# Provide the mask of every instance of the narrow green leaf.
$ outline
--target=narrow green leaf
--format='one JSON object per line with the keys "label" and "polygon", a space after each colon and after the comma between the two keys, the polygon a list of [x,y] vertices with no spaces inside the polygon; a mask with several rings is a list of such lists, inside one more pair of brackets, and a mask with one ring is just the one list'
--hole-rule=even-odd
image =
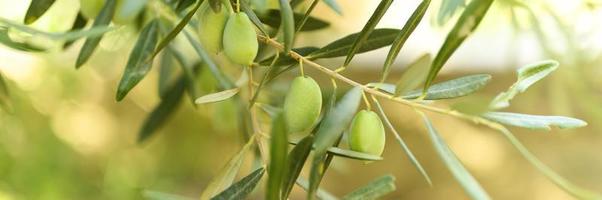
{"label": "narrow green leaf", "polygon": [[210,199],[213,200],[237,200],[246,199],[248,194],[250,194],[255,188],[263,176],[265,169],[263,168],[259,168],[239,181],[235,183],[227,189]]}
{"label": "narrow green leaf", "polygon": [[234,88],[234,83],[232,83],[232,81],[227,78],[223,72],[212,59],[209,55],[203,48],[201,44],[195,39],[196,38],[186,31],[184,33],[186,37],[189,42],[193,47],[197,54],[200,56],[201,60],[207,64],[207,66],[214,77],[218,82],[221,88],[219,89],[230,89]]}
{"label": "narrow green leaf", "polygon": [[574,184],[558,174],[552,169],[543,163],[524,146],[511,132],[506,129],[502,129],[501,132],[509,141],[520,153],[520,154],[543,174],[551,181],[559,187],[578,199],[591,200],[597,200],[602,199],[602,194],[592,191],[583,188],[579,186]]}
{"label": "narrow green leaf", "polygon": [[310,172],[310,185],[308,193],[308,197],[313,200],[315,192],[319,185],[321,171],[324,170],[325,160],[327,149],[332,146],[340,139],[343,132],[349,125],[354,115],[358,108],[362,94],[361,88],[355,87],[346,93],[338,103],[330,110],[328,112],[322,121],[316,134],[316,138],[314,144],[315,151]]}
{"label": "narrow green leaf", "polygon": [[105,33],[114,29],[106,25],[102,25],[94,26],[86,30],[82,30],[72,31],[61,33],[47,32],[39,30],[17,23],[8,20],[0,17],[0,24],[3,24],[9,27],[32,35],[33,36],[39,36],[54,40],[73,41],[84,37],[88,37],[88,38],[100,36]]}
{"label": "narrow green leaf", "polygon": [[343,197],[344,200],[359,200],[374,199],[378,199],[396,190],[395,181],[395,177],[391,175],[386,175],[381,177],[380,177],[357,189],[348,194]]}
{"label": "narrow green leaf", "polygon": [[[277,67],[287,65],[293,65],[298,63],[298,61],[290,56],[289,54],[282,54],[282,53],[278,55],[278,58],[274,64]],[[291,50],[303,56],[306,56],[313,52],[318,50],[320,48],[314,47],[303,47],[299,48],[295,48]],[[259,62],[259,65],[266,66],[267,66],[271,65],[275,56],[271,56],[271,57],[265,59]]]}
{"label": "narrow green leaf", "polygon": [[159,23],[158,19],[154,19],[143,28],[134,47],[131,52],[123,75],[118,87],[116,97],[116,101],[121,101],[127,94],[130,90],[142,80],[150,70],[152,66],[152,63],[146,62],[152,55],[159,38]]}
{"label": "narrow green leaf", "polygon": [[[337,198],[329,192],[321,188],[318,188],[316,194],[319,200],[336,200],[339,198]],[[309,184],[307,180],[302,178],[298,178],[296,181],[297,186],[298,185],[302,188],[307,191],[309,191]]]}
{"label": "narrow green leaf", "polygon": [[210,6],[214,13],[215,11],[216,13],[220,11],[222,7],[222,1],[220,0],[208,0]]}
{"label": "narrow green leaf", "polygon": [[465,0],[444,0],[446,1],[442,1],[440,8],[437,14],[437,23],[440,27],[447,23],[452,16],[461,8],[465,6]]}
{"label": "narrow green leaf", "polygon": [[394,0],[382,0],[370,18],[361,31],[357,38],[352,45],[348,52],[343,66],[348,66],[351,61],[355,55],[359,50],[361,46],[365,44],[375,27],[384,15]]}
{"label": "narrow green leaf", "polygon": [[308,135],[297,144],[291,151],[288,156],[288,161],[287,170],[283,179],[282,186],[282,192],[281,199],[287,199],[296,181],[299,176],[306,161],[311,151],[314,138],[313,135]]}
{"label": "narrow green leaf", "polygon": [[182,31],[192,18],[198,10],[204,1],[205,0],[198,0],[194,7],[188,12],[172,30],[162,39],[154,52],[150,58],[145,62],[152,62],[152,61],[156,55],[160,52],[174,39],[175,39],[178,34]]}
{"label": "narrow green leaf", "polygon": [[391,133],[395,136],[396,140],[399,144],[403,150],[406,155],[414,166],[423,177],[427,183],[431,186],[432,186],[432,182],[428,174],[414,155],[407,145],[388,118],[386,114],[379,101],[377,101],[374,97],[373,101],[381,118],[384,120],[385,124],[389,129]]}
{"label": "narrow green leaf", "polygon": [[222,91],[215,93],[208,94],[200,97],[195,100],[195,104],[204,104],[217,102],[226,100],[232,97],[237,94],[240,90],[239,88],[233,88],[235,89],[231,89]]}
{"label": "narrow green leaf", "polygon": [[[447,81],[436,84],[429,88],[426,97],[423,99],[428,100],[433,100],[454,98],[468,95],[479,90],[485,86],[491,79],[491,75],[485,74],[479,74],[475,75],[470,75]],[[423,92],[422,90],[415,90],[400,96],[405,99],[413,99],[417,98],[421,96]]]}
{"label": "narrow green leaf", "polygon": [[161,100],[159,104],[149,115],[146,119],[139,133],[138,139],[138,143],[142,143],[156,132],[156,130],[164,124],[170,116],[176,109],[180,102],[186,88],[186,80],[183,74],[170,88],[163,99]]}
{"label": "narrow green leaf", "polygon": [[[266,13],[258,16],[262,23],[274,28],[279,28],[281,25],[281,11],[273,9],[269,9]],[[302,27],[300,31],[311,31],[323,29],[329,27],[330,25],[329,23],[323,20],[316,18],[312,17],[308,17],[306,22],[304,26]],[[305,15],[298,13],[294,13],[293,16],[296,23],[295,24],[298,28],[298,25],[301,21]]]}
{"label": "narrow green leaf", "polygon": [[[78,13],[75,20],[74,21],[70,30],[70,32],[77,31],[82,29],[85,28],[86,25],[88,21],[87,18],[85,18],[81,12],[78,12]],[[71,40],[73,41],[66,41],[63,45],[63,49],[65,49],[71,46],[75,41],[76,40]]]}
{"label": "narrow green leaf", "polygon": [[425,54],[413,62],[408,66],[403,74],[397,82],[396,87],[394,91],[394,95],[397,96],[408,92],[418,87],[423,84],[425,80],[429,70],[429,65],[432,59],[430,54]]}
{"label": "narrow green leaf", "polygon": [[298,32],[300,32],[303,28],[307,22],[310,17],[311,14],[317,5],[320,1],[321,0],[313,0],[313,1],[301,19],[295,19],[296,25],[295,30]]}
{"label": "narrow green leaf", "polygon": [[232,157],[228,162],[212,179],[206,187],[202,193],[200,197],[201,200],[207,200],[213,197],[221,191],[222,191],[231,185],[235,178],[235,177],[239,170],[244,160],[245,155],[251,148],[256,141],[253,135],[237,154]]}
{"label": "narrow green leaf", "polygon": [[281,199],[282,186],[287,168],[288,138],[288,129],[284,118],[284,114],[280,112],[274,120],[273,120],[271,133],[270,152],[270,159],[268,171],[268,180],[266,194],[266,199],[271,200],[276,200]]}
{"label": "narrow green leaf", "polygon": [[451,150],[433,126],[430,120],[426,116],[426,115],[420,112],[421,115],[428,130],[429,137],[438,155],[450,171],[454,177],[460,184],[463,188],[467,195],[474,199],[491,199],[487,193],[481,186],[473,176],[465,169],[460,160],[456,157],[455,153]]}
{"label": "narrow green leaf", "polygon": [[1,43],[6,46],[16,50],[32,52],[40,52],[45,51],[45,49],[31,45],[27,43],[23,42],[18,42],[11,39],[9,35],[8,28],[3,26],[0,26],[0,43]]}
{"label": "narrow green leaf", "polygon": [[331,147],[327,149],[327,153],[331,154],[329,155],[334,155],[353,159],[367,161],[379,161],[384,159],[382,157],[355,151],[346,149],[342,149],[337,147]]}
{"label": "narrow green leaf", "polygon": [[176,6],[175,10],[178,14],[179,13],[183,11],[194,3],[197,0],[178,0]]}
{"label": "narrow green leaf", "polygon": [[38,19],[54,4],[55,0],[32,0],[28,9],[25,16],[24,21],[25,24],[30,24],[34,22]]}
{"label": "narrow green leaf", "polygon": [[[81,67],[89,59],[100,42],[102,38],[102,34],[98,36],[91,36],[87,38],[84,44],[81,49],[76,61],[76,69]],[[93,23],[92,27],[100,27],[109,25],[112,19],[116,9],[117,0],[106,0],[104,5],[99,14],[95,19]]]}
{"label": "narrow green leaf", "polygon": [[464,11],[453,28],[448,34],[444,43],[437,54],[430,68],[430,71],[427,77],[423,91],[427,91],[443,66],[451,56],[467,37],[471,35],[478,26],[493,2],[493,0],[475,0],[470,2],[470,3]]}
{"label": "narrow green leaf", "polygon": [[[308,59],[329,58],[338,57],[347,55],[355,41],[357,40],[360,33],[355,33],[344,37],[331,43],[316,51],[308,55]],[[357,54],[374,50],[390,45],[394,40],[396,36],[401,30],[395,29],[384,29],[375,29],[367,38],[364,44],[360,46],[358,50],[355,53]]]}
{"label": "narrow green leaf", "polygon": [[11,111],[12,108],[10,100],[10,95],[8,87],[5,79],[1,72],[0,73],[0,106],[6,111]]}
{"label": "narrow green leaf", "polygon": [[269,35],[264,26],[263,25],[262,21],[261,21],[245,0],[240,0],[240,8],[241,8],[243,12],[245,12],[251,21],[260,31],[264,35]]}
{"label": "narrow green leaf", "polygon": [[587,122],[577,119],[568,117],[560,116],[550,116],[532,115],[515,113],[501,112],[489,112],[484,114],[483,113],[483,117],[493,121],[508,125],[526,128],[534,129],[538,129],[551,130],[551,126],[555,126],[559,128],[564,129],[577,128],[587,126]]}
{"label": "narrow green leaf", "polygon": [[284,38],[284,51],[287,52],[291,50],[293,45],[295,33],[295,20],[293,14],[293,12],[288,0],[279,0],[280,10],[281,26],[283,30]]}
{"label": "narrow green leaf", "polygon": [[401,31],[397,36],[394,41],[385,60],[383,67],[381,81],[385,81],[389,73],[391,66],[396,59],[406,41],[410,36],[421,21],[428,8],[430,4],[430,0],[423,0],[421,4],[415,9],[413,13],[407,21]]}
{"label": "narrow green leaf", "polygon": [[163,98],[167,92],[168,90],[168,85],[173,73],[174,73],[174,69],[173,64],[174,66],[172,51],[169,49],[165,49],[162,54],[159,65],[159,69],[158,88],[158,92],[160,97]]}
{"label": "narrow green leaf", "polygon": [[499,109],[507,107],[510,105],[509,101],[513,99],[516,95],[525,91],[529,87],[538,81],[542,79],[558,68],[559,64],[557,61],[547,60],[522,67],[517,70],[518,76],[518,80],[505,92],[503,92],[496,96],[490,104],[490,109]]}
{"label": "narrow green leaf", "polygon": [[343,14],[342,10],[340,6],[337,2],[336,0],[323,0],[326,5],[338,14],[341,15]]}

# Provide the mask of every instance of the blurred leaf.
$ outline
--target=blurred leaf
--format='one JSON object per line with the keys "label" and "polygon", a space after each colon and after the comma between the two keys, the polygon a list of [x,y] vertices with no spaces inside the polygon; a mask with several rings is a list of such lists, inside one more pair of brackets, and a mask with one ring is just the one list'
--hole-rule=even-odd
{"label": "blurred leaf", "polygon": [[481,186],[473,176],[467,171],[451,149],[450,150],[448,146],[438,133],[433,126],[431,122],[426,116],[426,115],[420,112],[421,115],[428,130],[429,137],[438,155],[450,171],[454,177],[460,184],[464,190],[471,199],[491,199],[487,193]]}
{"label": "blurred leaf", "polygon": [[342,15],[342,10],[340,6],[337,2],[336,0],[323,0],[326,5],[338,14],[341,15]]}
{"label": "blurred leaf", "polygon": [[210,6],[214,13],[215,11],[216,13],[220,11],[222,7],[222,5],[221,0],[208,0]]}
{"label": "blurred leaf", "polygon": [[109,31],[114,30],[107,25],[101,26],[94,26],[86,30],[69,31],[62,33],[57,33],[41,31],[30,27],[7,20],[3,18],[0,18],[0,24],[3,24],[11,28],[30,34],[34,36],[40,36],[45,37],[52,40],[58,40],[71,41],[79,39],[85,37],[93,37],[100,36]]}
{"label": "blurred leaf", "polygon": [[480,115],[484,113],[489,111],[489,104],[491,101],[491,97],[490,97],[486,95],[485,96],[479,95],[472,95],[465,98],[462,98],[462,101],[455,103],[451,105],[451,109],[459,112],[471,115]]}
{"label": "blurred leaf", "polygon": [[437,24],[441,26],[447,23],[452,16],[461,8],[465,6],[465,0],[443,0],[445,1],[441,1],[441,6],[437,14]]}
{"label": "blurred leaf", "polygon": [[0,26],[0,43],[1,43],[6,46],[12,48],[16,50],[34,52],[40,52],[45,51],[45,49],[38,47],[36,47],[24,42],[20,42],[14,41],[10,38],[8,30],[8,28],[3,26]]}
{"label": "blurred leaf", "polygon": [[287,52],[291,50],[293,46],[294,39],[295,33],[295,20],[293,15],[293,11],[290,5],[288,0],[279,0],[280,12],[281,25],[283,32],[284,38],[283,36],[284,46],[284,51]]}
{"label": "blurred leaf", "polygon": [[235,183],[227,189],[210,199],[213,200],[237,200],[246,199],[247,195],[251,193],[257,185],[263,176],[265,169],[263,168],[259,168],[239,181]]}
{"label": "blurred leaf", "polygon": [[159,65],[159,69],[158,88],[158,90],[161,98],[163,98],[167,92],[168,90],[168,85],[170,78],[171,78],[174,71],[173,68],[174,63],[172,57],[173,57],[172,53],[170,49],[167,49],[163,51],[160,61]]}
{"label": "blurred leaf", "polygon": [[216,80],[217,80],[219,84],[221,89],[230,89],[234,88],[234,83],[226,77],[222,71],[203,48],[201,44],[189,33],[185,31],[185,35],[190,45],[192,45],[197,54],[198,54],[203,62],[207,64],[207,66]]}
{"label": "blurred leaf", "polygon": [[180,102],[186,88],[186,78],[182,74],[170,88],[163,99],[162,99],[157,107],[149,114],[140,130],[138,138],[138,144],[143,142],[156,132],[157,129],[165,123],[170,116],[176,109]]}
{"label": "blurred leaf", "polygon": [[[321,188],[318,188],[316,193],[317,197],[321,200],[336,200],[339,198],[337,198],[329,192]],[[309,184],[307,180],[302,178],[298,178],[296,181],[296,184],[303,188],[304,190],[309,191]]]}
{"label": "blurred leaf", "polygon": [[39,18],[54,4],[55,0],[32,0],[28,9],[25,16],[24,21],[25,24],[30,24],[34,22]]}
{"label": "blurred leaf", "polygon": [[275,118],[276,116],[279,112],[282,112],[282,108],[271,106],[273,105],[258,103],[256,105],[264,111],[271,118]]}
{"label": "blurred leaf", "polygon": [[[359,33],[355,33],[344,37],[331,43],[316,51],[308,55],[308,59],[329,58],[344,56],[349,52],[352,47],[353,43],[358,39]],[[364,43],[359,48],[355,53],[357,54],[370,51],[384,47],[390,45],[394,40],[396,36],[401,30],[395,29],[374,29]]]}
{"label": "blurred leaf", "polygon": [[152,200],[193,200],[193,198],[191,198],[175,194],[166,193],[157,191],[148,190],[144,190],[141,195],[145,198],[143,199]]}
{"label": "blurred leaf", "polygon": [[242,11],[246,13],[249,18],[262,33],[264,35],[269,35],[265,29],[262,22],[248,4],[247,1],[243,0],[240,0],[240,7],[242,10]]}
{"label": "blurred leaf", "polygon": [[532,115],[515,113],[501,112],[490,112],[483,114],[483,117],[493,121],[508,125],[526,128],[534,129],[538,129],[551,130],[551,126],[555,126],[562,129],[566,129],[583,127],[588,124],[584,121],[574,118],[559,116],[548,116]]}
{"label": "blurred leaf", "polygon": [[[477,91],[485,86],[491,79],[491,75],[485,74],[478,74],[476,75],[470,75],[447,81],[436,84],[429,88],[426,97],[423,99],[428,100],[433,100],[454,98],[464,96],[472,93]],[[415,90],[402,95],[402,98],[407,99],[414,99],[420,97],[423,92],[420,90]]]}
{"label": "blurred leaf", "polygon": [[[401,49],[404,45],[406,41],[410,36],[421,21],[428,8],[430,4],[430,0],[423,0],[421,4],[417,7],[413,13],[407,21],[402,29],[396,37],[390,49],[386,59],[384,63],[381,78],[381,82],[385,81],[390,71],[391,66],[396,59]],[[430,61],[430,54],[429,59]]]}
{"label": "blurred leaf", "polygon": [[432,59],[430,54],[424,54],[416,60],[409,65],[408,66],[405,71],[397,82],[396,87],[394,91],[394,96],[398,96],[406,93],[418,87],[423,84],[425,80],[429,70],[429,65]]}
{"label": "blurred leaf", "polygon": [[447,36],[445,41],[434,59],[433,63],[431,64],[430,71],[427,77],[423,91],[427,91],[443,66],[451,56],[469,35],[471,35],[478,26],[493,2],[493,0],[475,0],[471,1]]}
{"label": "blurred leaf", "polygon": [[[177,3],[175,11],[178,13],[182,12],[183,11],[194,3],[197,0],[178,0]],[[201,1],[203,0],[199,0]]]}
{"label": "blurred leaf", "polygon": [[342,149],[337,147],[331,147],[327,149],[327,153],[338,156],[354,159],[358,160],[371,161],[376,161],[383,160],[383,158],[382,157],[355,151],[346,149]]}
{"label": "blurred leaf", "polygon": [[392,94],[395,92],[396,88],[397,87],[393,84],[387,83],[379,83],[374,82],[366,84],[367,87],[374,88],[387,93]]}
{"label": "blurred leaf", "polygon": [[235,178],[235,177],[239,170],[244,160],[245,154],[250,150],[252,146],[255,142],[254,134],[237,154],[232,157],[228,162],[212,179],[202,193],[200,197],[201,200],[207,200],[215,196],[218,192],[222,191],[231,185]]}
{"label": "blurred leaf", "polygon": [[279,113],[273,121],[272,124],[271,136],[270,149],[270,160],[268,170],[268,180],[266,194],[266,199],[271,200],[276,200],[280,199],[282,191],[282,185],[285,175],[287,168],[288,139],[288,130],[286,122],[283,113]]}
{"label": "blurred leaf", "polygon": [[152,55],[159,38],[159,31],[158,29],[159,23],[158,19],[154,19],[145,26],[139,35],[136,43],[130,54],[124,73],[117,89],[116,100],[121,101],[133,87],[137,85],[146,75],[150,70],[152,66],[152,62],[146,62]]}
{"label": "blurred leaf", "polygon": [[550,180],[555,184],[577,199],[581,199],[594,200],[602,199],[602,194],[592,191],[583,188],[567,180],[558,174],[552,169],[543,163],[524,146],[511,132],[506,129],[500,129],[501,132],[509,141],[520,153],[520,154]]}
{"label": "blurred leaf", "polygon": [[[81,49],[76,61],[76,69],[81,67],[89,59],[100,42],[102,38],[102,34],[98,36],[91,36],[87,38]],[[109,25],[112,19],[116,9],[117,0],[106,0],[104,5],[100,12],[94,21],[92,27],[101,27]]]}
{"label": "blurred leaf", "polygon": [[356,39],[347,53],[345,61],[343,66],[348,66],[351,61],[355,55],[355,54],[359,52],[361,46],[362,46],[369,41],[367,41],[375,27],[379,22],[390,6],[394,0],[381,0],[381,1],[376,9],[372,14],[372,15],[361,31]]}
{"label": "blurred leaf", "polygon": [[[74,21],[70,31],[71,32],[83,29],[86,25],[88,21],[87,18],[84,17],[81,12],[78,12],[78,13],[75,20]],[[63,49],[65,49],[71,46],[75,41],[76,40],[71,40],[73,41],[68,41],[63,44]]]}
{"label": "blurred leaf", "polygon": [[374,180],[364,186],[361,187],[344,196],[343,199],[346,200],[359,200],[374,199],[378,199],[396,190],[395,181],[395,177],[391,175],[385,175]]}
{"label": "blurred leaf", "polygon": [[12,108],[10,100],[10,95],[6,81],[2,73],[0,71],[0,106],[6,111],[10,111]]}
{"label": "blurred leaf", "polygon": [[523,92],[536,82],[540,80],[554,71],[558,68],[559,64],[557,61],[547,60],[522,67],[517,70],[518,74],[518,80],[505,92],[503,92],[496,96],[494,100],[490,104],[490,108],[495,109],[499,109],[504,108],[509,106],[509,101],[515,97],[518,94]]}
{"label": "blurred leaf", "polygon": [[[304,29],[305,25],[310,17],[311,14],[317,5],[320,1],[321,0],[313,0],[311,4],[304,14],[302,16],[300,19],[295,18],[295,22],[296,26],[295,27],[295,31],[299,32]],[[291,0],[291,4],[293,3]],[[294,7],[293,8],[294,10]]]}
{"label": "blurred leaf", "polygon": [[379,101],[376,100],[376,98],[373,98],[373,101],[381,118],[384,120],[385,124],[389,129],[396,139],[396,140],[401,147],[405,154],[407,155],[411,162],[418,171],[429,185],[430,186],[432,186],[432,182],[428,174],[414,155],[393,125],[386,114]]}
{"label": "blurred leaf", "polygon": [[177,37],[177,36],[185,27],[187,25],[198,10],[204,1],[205,0],[198,0],[197,3],[178,23],[160,42],[155,51],[152,55],[146,62],[152,62],[152,61],[156,55],[169,45],[170,42]]}
{"label": "blurred leaf", "polygon": [[199,85],[197,84],[196,73],[197,75],[195,68],[197,68],[204,64],[205,63],[200,63],[190,64],[187,61],[186,57],[182,52],[177,49],[170,46],[169,45],[167,49],[171,51],[171,53],[177,62],[178,62],[182,72],[184,73],[186,81],[188,86],[187,88],[190,99],[193,105],[197,106],[194,102],[200,95],[199,96],[200,92]]}
{"label": "blurred leaf", "polygon": [[284,176],[282,183],[282,192],[281,199],[287,199],[297,179],[298,178],[312,148],[313,141],[314,139],[313,135],[308,135],[297,144],[291,151],[288,156],[287,170]]}
{"label": "blurred leaf", "polygon": [[225,100],[230,98],[237,94],[240,90],[239,88],[233,88],[235,89],[231,89],[223,91],[222,91],[215,93],[208,94],[200,97],[195,100],[195,104],[204,104],[217,102]]}
{"label": "blurred leaf", "polygon": [[318,129],[314,143],[315,152],[310,173],[310,185],[308,193],[308,198],[313,198],[316,190],[319,186],[320,173],[324,168],[324,160],[327,149],[333,146],[340,138],[344,131],[349,125],[359,106],[362,94],[362,90],[358,87],[354,87],[353,89],[349,90],[335,106],[335,107],[328,111],[328,112],[322,120]]}
{"label": "blurred leaf", "polygon": [[[270,9],[264,14],[259,16],[262,22],[267,25],[271,27],[277,28],[280,27],[281,21],[280,14],[281,16],[280,10]],[[312,17],[308,17],[307,21],[301,30],[302,31],[311,31],[326,28],[330,25],[328,22]],[[304,16],[304,15],[299,13],[295,13],[293,14],[295,22],[300,22]]]}

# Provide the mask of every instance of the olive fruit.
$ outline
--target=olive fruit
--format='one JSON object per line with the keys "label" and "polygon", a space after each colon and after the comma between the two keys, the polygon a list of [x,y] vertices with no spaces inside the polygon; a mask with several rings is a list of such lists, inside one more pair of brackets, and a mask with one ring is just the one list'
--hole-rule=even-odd
{"label": "olive fruit", "polygon": [[218,13],[214,12],[206,2],[204,2],[201,12],[199,16],[199,38],[202,44],[205,48],[208,51],[215,54],[219,53],[222,49],[224,29],[229,16],[228,9],[224,8],[220,9]]}
{"label": "olive fruit", "polygon": [[382,122],[377,114],[371,111],[366,110],[362,110],[356,114],[352,122],[349,132],[349,137],[348,139],[351,150],[370,154],[380,156],[384,150],[385,140],[385,131]]}
{"label": "olive fruit", "polygon": [[302,132],[312,127],[320,115],[322,102],[322,94],[319,85],[312,78],[299,76],[293,80],[285,99],[284,106],[284,115],[290,132]]}
{"label": "olive fruit", "polygon": [[147,0],[117,0],[117,3],[115,12],[113,18],[113,22],[117,23],[118,24],[127,24],[133,22],[144,8],[147,3]]}
{"label": "olive fruit", "polygon": [[251,65],[258,52],[258,42],[256,37],[256,33],[254,27],[252,23],[244,12],[230,14],[226,24],[224,31],[223,39],[223,43],[224,51],[226,55],[232,62],[243,65]]}
{"label": "olive fruit", "polygon": [[84,16],[89,19],[94,19],[100,12],[103,6],[104,6],[105,0],[80,0],[80,10],[83,16]]}

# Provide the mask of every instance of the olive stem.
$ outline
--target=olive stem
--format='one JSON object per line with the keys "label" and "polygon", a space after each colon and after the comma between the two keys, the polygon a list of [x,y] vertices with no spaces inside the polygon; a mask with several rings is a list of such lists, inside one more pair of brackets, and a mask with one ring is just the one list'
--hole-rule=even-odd
{"label": "olive stem", "polygon": [[368,99],[365,91],[362,91],[362,96],[365,104],[367,108],[367,110],[370,110],[371,112],[372,108],[371,104]]}
{"label": "olive stem", "polygon": [[305,77],[303,64],[303,60],[301,60],[303,59],[299,60],[299,66],[300,72],[302,77]]}

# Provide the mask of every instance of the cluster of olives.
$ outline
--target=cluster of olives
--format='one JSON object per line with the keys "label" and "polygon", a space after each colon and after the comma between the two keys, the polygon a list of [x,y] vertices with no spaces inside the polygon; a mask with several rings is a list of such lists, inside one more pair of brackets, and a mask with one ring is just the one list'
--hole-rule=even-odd
{"label": "cluster of olives", "polygon": [[[127,24],[133,22],[140,13],[144,8],[147,3],[147,0],[117,0],[116,9],[112,21],[118,24]],[[100,12],[105,3],[106,0],[80,0],[80,8],[82,15],[90,19],[94,19]]]}
{"label": "cluster of olives", "polygon": [[204,2],[200,11],[199,20],[199,35],[201,42],[207,51],[216,54],[223,50],[228,58],[234,63],[244,65],[251,65],[257,54],[258,50],[258,43],[255,29],[252,23],[248,17],[244,12],[234,12],[230,9],[223,8],[216,12],[212,9],[210,7],[207,2]]}
{"label": "cluster of olives", "polygon": [[[316,81],[309,77],[300,76],[294,79],[289,90],[284,103],[284,116],[290,132],[302,132],[307,131],[313,127],[317,122],[321,111],[322,101],[322,94],[319,86]],[[384,150],[385,142],[385,132],[383,124],[379,117],[375,112],[368,110],[362,110],[355,115],[349,129],[348,136],[349,147],[354,151],[380,156]]]}

